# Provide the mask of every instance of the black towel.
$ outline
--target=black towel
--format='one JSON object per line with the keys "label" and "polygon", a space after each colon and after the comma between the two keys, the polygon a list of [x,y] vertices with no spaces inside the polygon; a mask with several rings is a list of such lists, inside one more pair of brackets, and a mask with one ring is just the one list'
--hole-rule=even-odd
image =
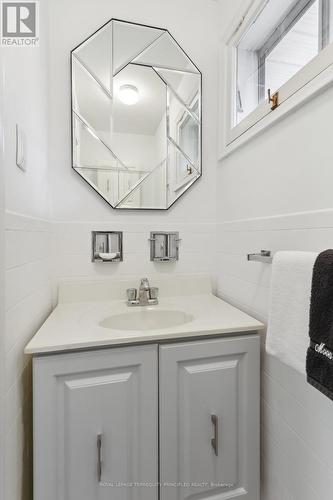
{"label": "black towel", "polygon": [[318,255],[314,265],[313,272],[310,311],[310,322],[309,326],[310,346],[307,352],[306,369],[308,382],[328,397],[333,400],[333,250],[326,250]]}

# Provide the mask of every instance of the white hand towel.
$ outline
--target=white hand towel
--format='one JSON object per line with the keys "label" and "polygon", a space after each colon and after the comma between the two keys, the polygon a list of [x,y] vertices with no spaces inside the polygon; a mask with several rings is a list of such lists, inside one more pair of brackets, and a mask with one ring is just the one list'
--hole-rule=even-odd
{"label": "white hand towel", "polygon": [[271,287],[270,305],[266,343],[267,352],[277,357],[284,363],[292,367],[301,373],[305,373],[306,354],[309,343],[309,314],[313,266],[318,254],[313,252],[300,252],[285,251],[274,254]]}

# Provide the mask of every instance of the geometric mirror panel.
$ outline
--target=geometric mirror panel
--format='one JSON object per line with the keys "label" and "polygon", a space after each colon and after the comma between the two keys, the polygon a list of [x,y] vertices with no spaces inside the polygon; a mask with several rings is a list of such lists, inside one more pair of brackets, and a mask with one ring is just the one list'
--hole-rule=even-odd
{"label": "geometric mirror panel", "polygon": [[201,177],[201,98],[202,76],[199,70],[167,30],[112,19],[71,52],[72,96],[72,165],[76,172],[88,182],[90,186],[115,209],[135,209],[166,210]]}

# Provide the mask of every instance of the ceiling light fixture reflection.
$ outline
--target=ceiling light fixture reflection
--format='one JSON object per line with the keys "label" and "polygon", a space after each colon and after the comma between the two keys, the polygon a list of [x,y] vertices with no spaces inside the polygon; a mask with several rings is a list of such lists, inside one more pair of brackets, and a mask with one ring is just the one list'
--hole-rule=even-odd
{"label": "ceiling light fixture reflection", "polygon": [[129,105],[133,105],[137,103],[139,99],[139,92],[136,86],[128,84],[125,84],[120,87],[118,92],[119,98],[124,104]]}

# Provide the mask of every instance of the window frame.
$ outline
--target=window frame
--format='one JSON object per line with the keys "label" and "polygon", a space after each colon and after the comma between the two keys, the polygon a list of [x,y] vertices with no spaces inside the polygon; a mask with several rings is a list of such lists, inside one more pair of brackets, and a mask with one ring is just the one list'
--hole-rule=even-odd
{"label": "window frame", "polygon": [[[318,49],[322,50],[328,43],[329,37],[329,16],[330,0],[299,0],[296,4],[292,6],[280,24],[276,26],[273,32],[257,52],[258,62],[258,99],[259,103],[266,97],[265,92],[265,63],[267,58],[273,50],[279,43],[284,38],[303,16],[312,5],[317,1],[319,2],[319,43]],[[281,37],[281,26],[283,35]]]}
{"label": "window frame", "polygon": [[[267,3],[267,0],[249,0],[245,6],[236,15],[229,29],[225,34],[220,43],[220,96],[219,113],[220,117],[219,136],[219,158],[225,157],[240,146],[304,103],[329,86],[333,81],[333,41],[327,45],[307,64],[279,89],[279,105],[273,112],[267,98],[263,101],[237,125],[233,126],[234,121],[233,117],[236,109],[237,102],[237,70],[237,45]],[[298,4],[291,8],[285,19],[290,15],[287,24],[286,34],[315,0],[301,0]],[[325,22],[329,23],[329,0],[320,0],[321,18],[325,18]],[[327,29],[321,29],[321,46],[325,44],[324,36],[329,36]],[[281,38],[276,37],[275,45],[271,44],[271,51]],[[266,58],[269,53],[265,42]]]}

